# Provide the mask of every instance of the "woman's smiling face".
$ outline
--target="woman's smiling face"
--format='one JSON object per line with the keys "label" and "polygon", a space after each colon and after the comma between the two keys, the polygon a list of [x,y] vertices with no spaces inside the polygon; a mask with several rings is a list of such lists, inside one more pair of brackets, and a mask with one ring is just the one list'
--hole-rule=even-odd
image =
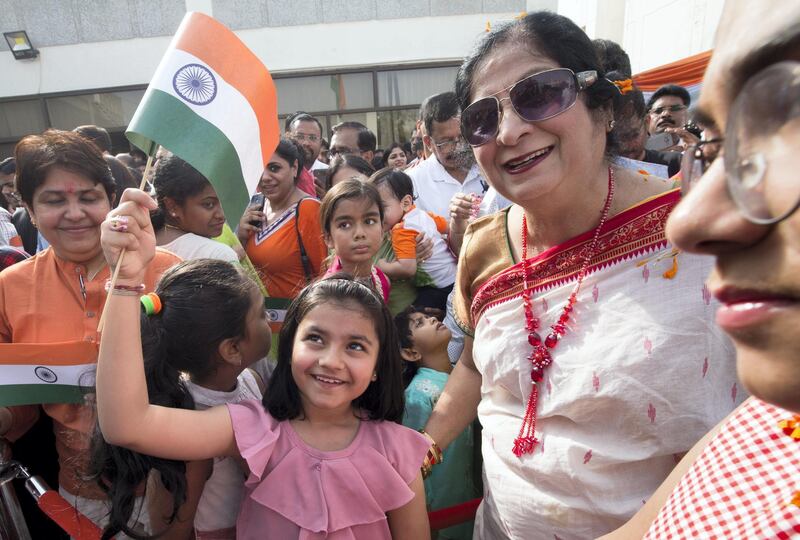
{"label": "woman's smiling face", "polygon": [[503,44],[487,55],[476,68],[472,83],[471,102],[486,96],[495,95],[501,101],[502,114],[496,137],[485,144],[474,148],[475,156],[491,185],[500,193],[513,202],[525,207],[527,202],[536,200],[556,190],[579,190],[596,171],[597,164],[602,162],[605,149],[606,130],[603,115],[589,112],[580,93],[573,107],[550,119],[538,122],[528,122],[519,117],[511,105],[506,88],[526,77],[539,72],[562,67],[551,59],[527,48],[512,44]]}
{"label": "woman's smiling face", "polygon": [[59,256],[74,263],[86,263],[101,254],[100,237],[100,225],[111,208],[111,203],[102,184],[93,182],[85,176],[59,167],[52,167],[48,173],[43,183],[35,189],[29,210],[37,228]]}

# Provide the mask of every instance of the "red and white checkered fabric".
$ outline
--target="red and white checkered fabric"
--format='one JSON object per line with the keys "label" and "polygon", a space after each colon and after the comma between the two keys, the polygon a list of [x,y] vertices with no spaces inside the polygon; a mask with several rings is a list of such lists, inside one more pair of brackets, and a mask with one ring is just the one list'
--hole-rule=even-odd
{"label": "red and white checkered fabric", "polygon": [[800,443],[785,435],[777,424],[781,419],[790,419],[794,414],[752,398],[746,406],[724,425],[719,433],[706,448],[672,493],[644,538],[653,540],[676,539],[783,539],[800,538],[800,507],[791,503],[793,496],[800,488]]}

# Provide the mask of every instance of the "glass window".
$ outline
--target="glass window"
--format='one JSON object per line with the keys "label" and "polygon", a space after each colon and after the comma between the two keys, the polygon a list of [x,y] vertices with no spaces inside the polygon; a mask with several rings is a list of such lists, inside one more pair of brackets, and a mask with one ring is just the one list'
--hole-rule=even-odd
{"label": "glass window", "polygon": [[128,125],[144,93],[144,89],[143,90],[124,91],[46,98],[49,116],[53,127],[68,130],[80,125],[92,124],[108,128],[123,127]]}
{"label": "glass window", "polygon": [[398,142],[403,143],[409,141],[416,124],[417,108],[401,110],[385,111],[377,112],[378,138],[378,146],[384,148],[394,142]]}
{"label": "glass window", "polygon": [[392,106],[415,105],[420,104],[426,98],[434,94],[453,90],[458,67],[450,67],[419,69],[414,69],[378,72],[378,90],[379,106],[384,107]]}
{"label": "glass window", "polygon": [[283,116],[299,110],[333,111],[353,109],[374,108],[372,73],[353,73],[318,76],[275,79],[278,103],[278,113]]}
{"label": "glass window", "polygon": [[30,134],[39,134],[47,128],[40,100],[25,100],[23,101],[12,101],[0,103],[0,138],[19,137]]}

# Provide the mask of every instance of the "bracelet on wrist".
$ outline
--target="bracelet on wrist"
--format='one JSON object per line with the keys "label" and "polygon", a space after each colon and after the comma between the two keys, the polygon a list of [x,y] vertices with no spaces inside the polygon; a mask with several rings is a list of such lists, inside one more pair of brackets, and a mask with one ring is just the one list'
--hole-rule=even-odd
{"label": "bracelet on wrist", "polygon": [[431,474],[433,466],[443,462],[443,451],[430,434],[423,430],[418,431],[429,440],[431,445],[427,452],[422,465],[421,470],[423,478],[427,478]]}
{"label": "bracelet on wrist", "polygon": [[112,294],[119,294],[124,295],[125,292],[133,293],[135,295],[140,295],[146,288],[145,284],[141,283],[137,285],[132,285],[116,283],[113,288],[113,292],[111,289],[111,280],[106,280],[105,287],[106,292],[112,292]]}

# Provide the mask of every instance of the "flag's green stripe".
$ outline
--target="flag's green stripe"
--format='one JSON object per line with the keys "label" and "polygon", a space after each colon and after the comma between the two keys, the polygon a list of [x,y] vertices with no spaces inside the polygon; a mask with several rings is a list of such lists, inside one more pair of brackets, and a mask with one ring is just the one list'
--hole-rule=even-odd
{"label": "flag's green stripe", "polygon": [[217,192],[229,223],[235,228],[249,201],[249,196],[238,155],[234,146],[220,129],[200,116],[178,99],[160,90],[148,89],[139,108],[142,113],[137,115],[125,133],[132,143],[144,149],[150,147],[153,141],[182,158],[209,179]]}
{"label": "flag's green stripe", "polygon": [[265,308],[268,309],[287,310],[292,301],[291,299],[281,298],[269,297],[265,299]]}
{"label": "flag's green stripe", "polygon": [[0,406],[8,406],[45,403],[77,403],[82,402],[84,397],[92,389],[71,385],[49,384],[23,384],[19,385],[4,385],[0,386]]}

